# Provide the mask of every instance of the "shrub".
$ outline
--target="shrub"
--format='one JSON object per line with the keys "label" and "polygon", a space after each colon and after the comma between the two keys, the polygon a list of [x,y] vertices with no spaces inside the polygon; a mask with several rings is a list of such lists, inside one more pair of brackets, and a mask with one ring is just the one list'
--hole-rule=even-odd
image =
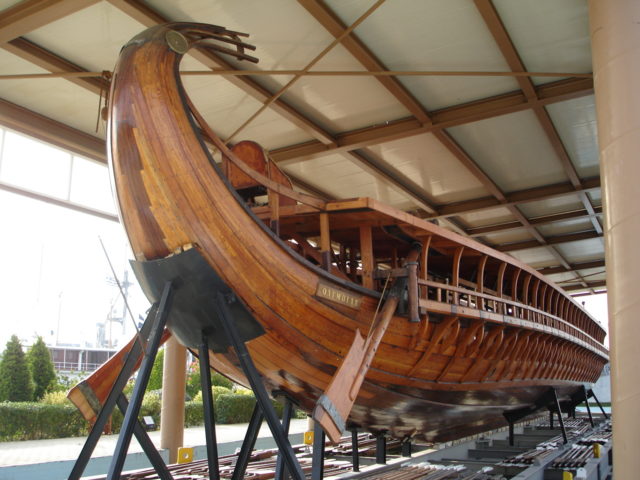
{"label": "shrub", "polygon": [[40,401],[40,403],[51,405],[73,405],[67,397],[65,392],[61,391],[55,391],[53,392],[49,392],[44,394],[44,395]]}
{"label": "shrub", "polygon": [[217,372],[212,372],[211,379],[212,385],[225,387],[229,389],[233,389],[234,383],[230,380],[221,374]]}
{"label": "shrub", "polygon": [[6,347],[0,362],[0,401],[21,402],[31,401],[33,397],[34,388],[26,357],[23,350],[20,342],[16,335],[12,335],[11,339],[7,342]]}
{"label": "shrub", "polygon": [[[212,386],[212,391],[214,399],[215,401],[216,396],[223,394],[232,394],[232,391],[228,388],[220,386]],[[203,396],[201,391],[197,393],[193,399],[194,402],[197,402],[201,404],[203,401]]]}
{"label": "shrub", "polygon": [[50,352],[40,335],[37,340],[27,353],[27,359],[34,384],[34,400],[40,400],[46,393],[54,390],[56,385],[56,376]]}
{"label": "shrub", "polygon": [[50,405],[41,403],[25,402],[5,402],[0,404],[0,440],[7,441],[70,437],[86,435],[88,431],[88,424],[73,405]]}
{"label": "shrub", "polygon": [[200,426],[204,424],[204,420],[203,407],[202,402],[193,401],[185,402],[185,427]]}
{"label": "shrub", "polygon": [[223,394],[216,397],[215,408],[216,421],[222,424],[235,423],[241,423],[248,422],[251,417],[256,401],[254,396],[230,394]]}

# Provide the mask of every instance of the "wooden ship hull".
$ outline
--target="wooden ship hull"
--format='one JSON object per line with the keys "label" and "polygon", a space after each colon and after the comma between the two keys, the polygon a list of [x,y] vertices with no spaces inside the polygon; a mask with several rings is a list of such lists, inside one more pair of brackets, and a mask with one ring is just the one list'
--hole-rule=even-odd
{"label": "wooden ship hull", "polygon": [[[179,77],[179,59],[193,44],[232,39],[237,50],[224,52],[243,57],[244,47],[236,33],[215,27],[192,24],[175,24],[148,29],[123,48],[113,79],[109,102],[108,149],[120,214],[137,261],[161,259],[185,248],[195,248],[234,292],[265,332],[246,344],[268,389],[284,391],[310,413],[325,393],[333,390],[331,400],[344,396],[347,425],[401,437],[419,436],[429,441],[445,441],[505,425],[505,412],[539,408],[538,400],[553,386],[561,398],[568,398],[588,382],[595,382],[608,358],[602,328],[561,289],[541,276],[538,272],[506,255],[416,217],[367,198],[326,202],[294,191],[285,175],[252,142],[241,142],[230,151],[204,123],[187,98]],[[233,350],[209,354],[212,367],[240,384],[247,384]],[[268,202],[261,206],[252,205],[250,199],[263,194]],[[221,162],[215,162],[210,149],[221,151]],[[174,327],[178,339],[190,346]]]}

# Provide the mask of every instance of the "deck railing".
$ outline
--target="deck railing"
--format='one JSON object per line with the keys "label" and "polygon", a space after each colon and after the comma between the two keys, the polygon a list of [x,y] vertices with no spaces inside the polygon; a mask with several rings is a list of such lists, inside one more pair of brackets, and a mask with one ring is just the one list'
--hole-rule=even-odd
{"label": "deck railing", "polygon": [[[607,354],[606,348],[595,339],[580,329],[561,318],[539,309],[512,300],[508,298],[500,297],[464,288],[433,281],[419,279],[419,306],[431,311],[437,311],[437,304],[461,307],[456,314],[463,316],[475,317],[479,315],[473,310],[485,312],[483,317],[497,322],[518,323],[517,320],[527,321],[540,326],[542,330],[551,329],[574,338],[600,352]],[[468,308],[470,312],[465,312],[463,308]]]}

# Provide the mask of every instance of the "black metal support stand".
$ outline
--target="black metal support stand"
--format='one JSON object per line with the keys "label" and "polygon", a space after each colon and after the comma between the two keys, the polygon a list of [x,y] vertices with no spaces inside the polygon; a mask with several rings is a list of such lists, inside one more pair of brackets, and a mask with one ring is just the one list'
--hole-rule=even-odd
{"label": "black metal support stand", "polygon": [[203,399],[206,444],[209,472],[209,478],[212,480],[219,480],[219,469],[217,443],[216,437],[214,405],[212,391],[210,366],[208,340],[203,331],[202,343],[199,347],[200,370],[201,380],[201,388]]}
{"label": "black metal support stand", "polygon": [[386,438],[384,432],[376,435],[376,464],[386,464]]}
{"label": "black metal support stand", "polygon": [[[143,349],[142,340],[134,343],[126,358],[123,366],[114,383],[113,387],[100,411],[77,460],[68,478],[70,480],[78,480],[83,474],[107,422],[116,404],[125,413],[128,407],[128,403],[122,392],[133,372],[139,356]],[[165,464],[140,424],[136,422],[140,429],[135,426],[133,431],[159,476],[163,480],[170,480],[172,477]],[[157,331],[153,328],[157,321],[160,313],[156,302],[151,308],[144,323],[140,330],[139,338],[148,341],[150,333]]]}
{"label": "black metal support stand", "polygon": [[404,457],[409,457],[409,459],[412,455],[412,443],[410,438],[406,438],[402,441],[401,446],[401,456]]}
{"label": "black metal support stand", "polygon": [[358,433],[356,427],[351,431],[352,437],[352,466],[354,472],[360,472],[359,465],[359,448]]}
{"label": "black metal support stand", "polygon": [[552,389],[553,395],[555,400],[554,405],[557,412],[560,425],[562,432],[564,443],[567,444],[568,440],[564,423],[562,416],[562,413],[558,397],[557,398],[557,393],[555,389]]}
{"label": "black metal support stand", "polygon": [[119,480],[136,423],[153,364],[159,347],[163,331],[166,324],[171,302],[172,292],[171,282],[167,282],[164,287],[162,295],[153,324],[152,329],[141,366],[132,394],[132,398],[126,412],[106,480]]}
{"label": "black metal support stand", "polygon": [[247,466],[249,462],[250,456],[254,448],[261,425],[264,418],[260,405],[256,402],[245,436],[232,477],[232,480],[241,480],[244,478]]}
{"label": "black metal support stand", "polygon": [[595,426],[592,415],[588,400],[588,397],[589,399],[587,388],[583,386],[582,388],[584,396],[584,401],[586,406],[589,419],[591,426],[593,427]]}
{"label": "black metal support stand", "polygon": [[324,476],[324,459],[325,437],[325,433],[322,427],[318,422],[314,422],[313,454],[312,457],[312,471],[311,480],[322,480]]}
{"label": "black metal support stand", "polygon": [[237,330],[229,309],[229,304],[237,301],[236,297],[232,294],[226,296],[219,290],[216,295],[217,299],[215,306],[218,316],[222,323],[226,335],[235,350],[243,370],[249,382],[267,422],[281,455],[283,456],[289,472],[293,480],[304,480],[305,476],[288,439],[283,430],[269,397],[248,351]]}
{"label": "black metal support stand", "polygon": [[[134,427],[134,434],[153,467],[161,480],[172,480],[173,478],[166,465],[155,446],[149,437],[142,423],[138,419]],[[125,415],[129,405],[129,403],[124,394],[121,394],[118,399],[117,405],[123,415]]]}
{"label": "black metal support stand", "polygon": [[[289,433],[290,423],[294,410],[293,402],[288,398],[286,398],[284,406],[282,424],[282,428],[285,435],[288,436]],[[283,455],[279,454],[277,458],[276,468],[275,473],[275,480],[284,480],[286,477],[286,473],[285,460]]]}
{"label": "black metal support stand", "polygon": [[596,396],[592,389],[590,389],[589,392],[589,396],[593,397],[602,413],[605,419],[608,419],[609,417],[607,413],[605,412],[603,407]]}
{"label": "black metal support stand", "polygon": [[514,446],[515,443],[514,438],[514,423],[510,421],[508,426],[509,428],[509,444],[510,446]]}
{"label": "black metal support stand", "polygon": [[[140,331],[141,341],[134,344],[107,398],[98,415],[94,426],[68,480],[77,480],[81,477],[107,421],[116,404],[125,411],[124,420],[107,478],[113,480],[120,477],[132,435],[136,435],[161,480],[172,480],[172,476],[137,419],[151,369],[157,353],[162,334],[170,316],[169,328],[182,344],[199,351],[201,364],[201,376],[209,472],[211,480],[219,480],[219,470],[209,358],[209,351],[224,352],[233,347],[257,400],[250,424],[233,475],[233,480],[241,480],[244,476],[262,421],[266,419],[279,450],[280,472],[288,474],[294,480],[304,480],[305,476],[288,439],[287,430],[292,408],[287,406],[286,425],[281,425],[261,378],[244,343],[265,333],[258,322],[222,279],[209,265],[196,248],[158,260],[131,263],[146,296],[154,304]],[[144,348],[144,355],[130,404],[121,393],[131,375]]]}
{"label": "black metal support stand", "polygon": [[555,410],[552,408],[550,408],[549,413],[549,417],[550,429],[553,430],[554,428],[554,420]]}

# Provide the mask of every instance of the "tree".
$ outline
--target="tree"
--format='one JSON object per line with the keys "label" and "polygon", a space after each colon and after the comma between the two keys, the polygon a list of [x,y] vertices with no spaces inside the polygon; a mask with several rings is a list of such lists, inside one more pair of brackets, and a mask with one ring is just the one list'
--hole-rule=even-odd
{"label": "tree", "polygon": [[27,354],[27,359],[31,372],[32,377],[34,384],[34,399],[39,400],[47,393],[54,390],[56,383],[56,375],[50,352],[41,336],[38,338]]}
{"label": "tree", "polygon": [[11,339],[7,342],[6,347],[0,362],[0,401],[32,401],[34,388],[26,357],[23,350],[20,342],[16,335],[12,335]]}

